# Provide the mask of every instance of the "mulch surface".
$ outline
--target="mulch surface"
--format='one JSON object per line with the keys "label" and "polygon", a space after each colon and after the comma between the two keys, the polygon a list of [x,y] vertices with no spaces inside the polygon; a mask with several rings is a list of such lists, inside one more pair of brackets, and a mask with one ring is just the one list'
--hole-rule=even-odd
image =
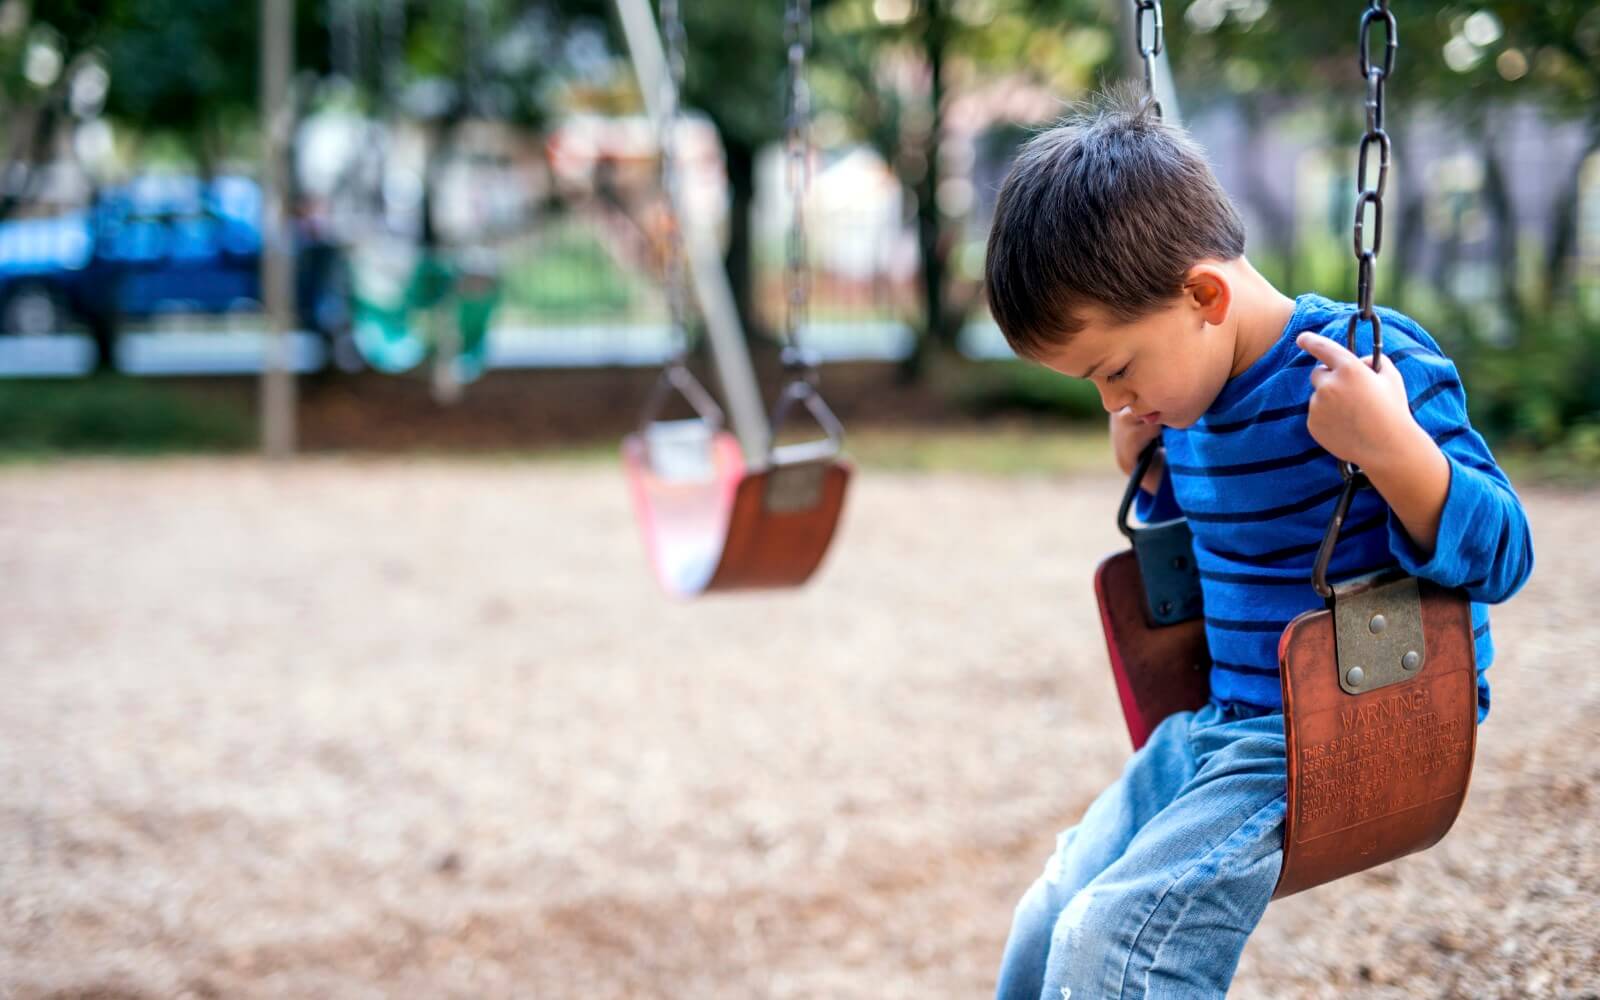
{"label": "mulch surface", "polygon": [[[861,474],[835,550],[809,589],[675,604],[647,579],[619,473],[601,465],[371,457],[306,459],[275,467],[250,459],[73,462],[0,468],[0,665],[0,997],[976,997],[989,994],[1013,906],[1066,828],[1119,771],[1128,754],[1089,585],[1096,560],[1120,545],[1111,520],[1121,485],[1113,479]],[[1244,954],[1233,997],[1576,997],[1600,995],[1600,779],[1599,494],[1526,491],[1540,564],[1526,591],[1495,612],[1494,710],[1482,731],[1472,793],[1454,832],[1434,850],[1274,904]]]}

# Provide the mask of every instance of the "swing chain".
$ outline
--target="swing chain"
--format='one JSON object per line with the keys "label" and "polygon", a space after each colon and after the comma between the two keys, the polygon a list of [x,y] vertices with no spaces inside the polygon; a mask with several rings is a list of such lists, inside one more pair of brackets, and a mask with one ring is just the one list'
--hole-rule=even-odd
{"label": "swing chain", "polygon": [[678,210],[680,201],[678,153],[676,143],[680,111],[679,97],[686,73],[686,35],[678,0],[660,0],[659,18],[668,73],[662,76],[657,133],[660,156],[660,186],[667,205],[663,276],[670,318],[673,352],[666,365],[670,369],[686,368],[690,347],[690,312],[686,286],[684,241]]}
{"label": "swing chain", "polygon": [[810,292],[804,208],[810,181],[810,152],[809,129],[811,110],[811,95],[806,74],[806,59],[811,40],[811,19],[810,0],[787,0],[785,14],[785,34],[787,61],[786,113],[785,117],[786,189],[792,212],[786,243],[785,297],[782,362],[789,379],[815,386],[818,380],[817,361],[800,346],[800,330],[805,321]]}
{"label": "swing chain", "polygon": [[686,275],[686,252],[681,228],[676,128],[680,115],[679,96],[685,76],[686,34],[677,0],[660,0],[659,23],[667,71],[661,78],[656,127],[660,158],[660,184],[666,207],[663,275],[673,349],[639,417],[638,434],[645,436],[675,392],[688,402],[704,424],[716,433],[726,421],[724,413],[687,365],[690,348],[689,330],[691,318]]}
{"label": "swing chain", "polygon": [[[1389,7],[1389,0],[1371,0],[1362,15],[1358,37],[1358,68],[1366,86],[1364,105],[1366,127],[1358,148],[1353,234],[1353,249],[1357,264],[1357,289],[1358,311],[1348,329],[1347,346],[1354,353],[1357,324],[1362,318],[1372,323],[1374,334],[1373,368],[1378,369],[1382,343],[1381,325],[1374,308],[1374,272],[1376,259],[1381,251],[1384,221],[1384,197],[1391,161],[1391,140],[1385,129],[1385,85],[1393,70],[1398,46],[1397,20]],[[1372,27],[1380,22],[1384,25],[1384,49],[1381,63],[1372,60]],[[1371,151],[1375,144],[1378,151],[1376,180],[1370,177]],[[1371,206],[1371,246],[1367,245],[1367,209]]]}
{"label": "swing chain", "polygon": [[[771,438],[768,460],[774,467],[832,459],[842,448],[843,427],[818,390],[819,377],[817,356],[801,347],[800,334],[808,303],[810,273],[808,264],[804,208],[810,180],[810,140],[811,94],[806,76],[806,56],[812,40],[811,0],[786,0],[785,15],[788,73],[785,101],[786,159],[786,190],[792,213],[787,239],[786,292],[782,361],[787,381],[770,416]],[[808,411],[824,433],[824,439],[806,444],[778,446],[779,435],[790,414],[801,407]]]}
{"label": "swing chain", "polygon": [[[1373,332],[1372,369],[1380,371],[1382,355],[1382,322],[1374,307],[1374,268],[1382,244],[1385,192],[1391,160],[1391,140],[1384,128],[1385,85],[1393,70],[1398,46],[1397,24],[1387,0],[1370,0],[1361,17],[1358,41],[1358,68],[1366,86],[1364,102],[1366,128],[1358,149],[1356,184],[1357,188],[1353,227],[1353,247],[1357,265],[1357,311],[1349,317],[1345,344],[1352,353],[1357,353],[1357,330],[1362,319],[1369,322]],[[1313,586],[1324,599],[1332,600],[1333,591],[1326,578],[1333,551],[1356,491],[1370,484],[1368,479],[1352,462],[1340,461],[1340,471],[1345,483],[1318,551],[1313,571]],[[1372,26],[1381,21],[1385,30],[1382,64],[1371,59]],[[1368,205],[1372,206],[1372,244],[1366,245],[1365,214]],[[1370,176],[1371,150],[1375,144],[1379,152],[1376,182]]]}
{"label": "swing chain", "polygon": [[[1162,9],[1158,0],[1135,0],[1134,33],[1143,66],[1143,75],[1146,93],[1155,116],[1159,119],[1163,116],[1163,110],[1155,95],[1155,74],[1156,60],[1164,48],[1164,27]],[[1146,45],[1146,20],[1149,16],[1151,41]]]}

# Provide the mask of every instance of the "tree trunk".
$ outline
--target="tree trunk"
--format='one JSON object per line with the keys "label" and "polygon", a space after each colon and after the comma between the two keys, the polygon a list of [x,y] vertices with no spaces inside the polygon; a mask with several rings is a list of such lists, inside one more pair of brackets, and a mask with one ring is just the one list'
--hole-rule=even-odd
{"label": "tree trunk", "polygon": [[1576,246],[1578,231],[1578,203],[1580,198],[1583,167],[1589,157],[1600,149],[1600,118],[1591,118],[1588,123],[1588,131],[1581,151],[1568,174],[1566,182],[1554,200],[1551,214],[1554,221],[1545,253],[1544,298],[1547,305],[1553,305],[1566,292],[1571,276],[1570,259]]}
{"label": "tree trunk", "polygon": [[26,135],[14,150],[10,162],[3,165],[8,177],[19,162],[26,169],[24,181],[19,191],[8,189],[0,194],[0,220],[7,218],[21,206],[31,200],[37,188],[42,166],[50,154],[58,118],[56,95],[52,92],[42,98],[39,106],[25,125]]}
{"label": "tree trunk", "polygon": [[[1420,175],[1405,176],[1403,165],[1412,161],[1402,157],[1391,165],[1391,190],[1399,190],[1399,211],[1395,239],[1394,266],[1390,270],[1395,308],[1406,310],[1410,278],[1425,236],[1426,182]],[[1409,126],[1415,120],[1407,115],[1396,115],[1391,132],[1397,149],[1410,150],[1414,144]]]}
{"label": "tree trunk", "polygon": [[1483,196],[1495,229],[1493,252],[1495,258],[1501,304],[1514,330],[1520,330],[1523,313],[1517,282],[1517,232],[1515,210],[1499,159],[1495,137],[1497,133],[1494,122],[1486,114],[1480,139],[1485,171],[1484,177]]}
{"label": "tree trunk", "polygon": [[729,238],[724,262],[735,304],[747,341],[755,341],[767,332],[756,304],[752,230],[756,148],[732,138],[730,130],[722,130],[730,195],[729,208]]}
{"label": "tree trunk", "polygon": [[929,352],[948,349],[955,338],[949,331],[946,304],[947,255],[942,245],[943,228],[937,198],[940,170],[940,147],[942,136],[943,67],[947,37],[942,0],[928,0],[928,28],[924,40],[930,82],[929,123],[922,150],[924,171],[913,187],[916,200],[917,234],[923,294],[923,327],[902,367],[902,376],[908,380],[919,378],[924,370]]}

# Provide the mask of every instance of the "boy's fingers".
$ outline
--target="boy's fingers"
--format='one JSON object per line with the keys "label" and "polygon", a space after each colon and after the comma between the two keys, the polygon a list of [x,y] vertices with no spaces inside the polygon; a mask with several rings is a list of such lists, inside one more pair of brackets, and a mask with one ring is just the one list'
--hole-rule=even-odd
{"label": "boy's fingers", "polygon": [[1351,363],[1359,363],[1359,359],[1346,348],[1335,341],[1315,333],[1305,332],[1297,337],[1296,344],[1332,370]]}

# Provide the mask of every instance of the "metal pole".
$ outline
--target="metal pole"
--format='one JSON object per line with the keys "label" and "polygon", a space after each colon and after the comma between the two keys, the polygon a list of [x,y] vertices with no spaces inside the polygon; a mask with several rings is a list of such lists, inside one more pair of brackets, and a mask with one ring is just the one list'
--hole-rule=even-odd
{"label": "metal pole", "polygon": [[263,453],[271,459],[292,456],[296,447],[296,388],[289,358],[289,336],[294,324],[291,237],[287,226],[288,148],[294,118],[289,98],[289,83],[292,65],[293,0],[261,0],[262,53],[261,113],[263,132],[263,181],[261,282],[269,329],[259,393],[259,415]]}
{"label": "metal pole", "polygon": [[[693,285],[707,329],[724,398],[747,465],[753,469],[766,466],[771,430],[719,249],[704,228],[686,224],[685,206],[680,200],[672,206],[680,222]],[[636,76],[650,116],[659,118],[662,89],[671,85],[665,62],[665,54],[647,0],[616,0]]]}

